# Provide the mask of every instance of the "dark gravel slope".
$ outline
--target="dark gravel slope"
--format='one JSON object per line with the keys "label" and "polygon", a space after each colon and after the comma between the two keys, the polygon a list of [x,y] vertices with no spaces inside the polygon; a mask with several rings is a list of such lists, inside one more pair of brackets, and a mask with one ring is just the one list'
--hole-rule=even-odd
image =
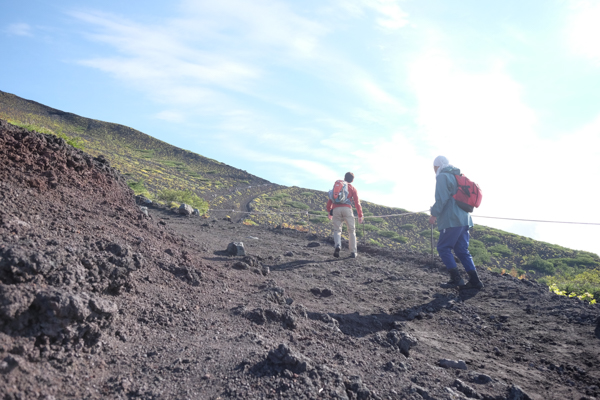
{"label": "dark gravel slope", "polygon": [[[447,277],[422,254],[359,247],[359,259],[350,259],[346,249],[334,260],[329,239],[289,230],[252,227],[223,220],[184,217],[159,208],[149,210],[149,218],[140,212],[122,178],[101,159],[94,159],[65,145],[61,140],[20,130],[0,122],[0,395],[4,399],[122,398],[165,399],[271,398],[314,399],[589,399],[600,396],[600,307],[552,294],[538,284],[480,271],[486,287],[480,292],[442,289],[438,285]],[[230,256],[224,251],[231,241],[243,241],[247,256]]]}

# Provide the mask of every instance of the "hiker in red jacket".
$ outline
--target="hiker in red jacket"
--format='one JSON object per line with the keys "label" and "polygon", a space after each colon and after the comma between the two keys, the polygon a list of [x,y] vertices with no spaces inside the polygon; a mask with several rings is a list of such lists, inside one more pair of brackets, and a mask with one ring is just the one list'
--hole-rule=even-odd
{"label": "hiker in red jacket", "polygon": [[345,175],[344,180],[347,184],[347,197],[343,203],[336,203],[333,199],[333,191],[329,190],[329,198],[326,209],[329,213],[329,219],[333,221],[333,235],[335,247],[334,253],[334,257],[338,258],[341,248],[341,237],[343,222],[345,221],[348,227],[349,241],[349,248],[351,252],[351,258],[357,258],[357,247],[354,214],[351,206],[353,202],[358,214],[359,223],[363,223],[363,213],[359,198],[356,190],[351,183],[354,179],[354,174],[348,171]]}

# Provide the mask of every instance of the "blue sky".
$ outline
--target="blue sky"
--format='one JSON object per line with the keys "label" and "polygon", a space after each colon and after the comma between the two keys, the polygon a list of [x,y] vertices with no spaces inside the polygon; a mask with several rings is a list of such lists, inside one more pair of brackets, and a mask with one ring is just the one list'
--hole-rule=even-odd
{"label": "blue sky", "polygon": [[419,212],[432,206],[434,187],[433,159],[441,153],[483,188],[483,204],[474,214],[475,222],[568,247],[600,253],[600,226],[535,223],[477,218],[481,216],[600,223],[598,176],[600,172],[600,2],[579,0],[544,0],[489,2],[470,0],[305,0],[133,1],[58,1],[52,2],[33,1],[4,3],[0,17],[0,90],[83,116],[126,125],[172,144],[218,160],[280,184],[326,190],[347,171],[353,171],[362,199]]}

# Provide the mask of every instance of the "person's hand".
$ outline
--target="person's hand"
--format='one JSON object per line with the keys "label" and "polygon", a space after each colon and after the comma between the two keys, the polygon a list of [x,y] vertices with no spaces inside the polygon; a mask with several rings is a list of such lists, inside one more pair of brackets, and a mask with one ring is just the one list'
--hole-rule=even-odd
{"label": "person's hand", "polygon": [[358,220],[359,224],[363,224],[364,222],[364,217],[359,217]]}
{"label": "person's hand", "polygon": [[436,219],[438,219],[434,216],[430,216],[429,221],[430,225],[435,225],[436,223]]}
{"label": "person's hand", "polygon": [[328,215],[328,219],[331,220],[332,220],[332,215]]}

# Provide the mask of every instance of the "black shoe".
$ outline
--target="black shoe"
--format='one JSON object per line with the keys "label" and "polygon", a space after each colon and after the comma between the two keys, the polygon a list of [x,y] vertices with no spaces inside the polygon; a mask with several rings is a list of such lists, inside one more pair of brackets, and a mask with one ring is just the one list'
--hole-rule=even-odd
{"label": "black shoe", "polygon": [[469,279],[469,281],[465,284],[460,287],[462,289],[482,289],[484,286],[480,279],[479,278],[476,270],[472,271],[468,271]]}
{"label": "black shoe", "polygon": [[446,288],[454,288],[465,285],[465,283],[458,270],[458,268],[455,268],[448,271],[450,275],[450,279],[447,283],[439,285],[441,286],[439,287]]}
{"label": "black shoe", "polygon": [[333,256],[337,258],[339,257],[340,252],[341,248],[339,247],[335,247],[334,253]]}

